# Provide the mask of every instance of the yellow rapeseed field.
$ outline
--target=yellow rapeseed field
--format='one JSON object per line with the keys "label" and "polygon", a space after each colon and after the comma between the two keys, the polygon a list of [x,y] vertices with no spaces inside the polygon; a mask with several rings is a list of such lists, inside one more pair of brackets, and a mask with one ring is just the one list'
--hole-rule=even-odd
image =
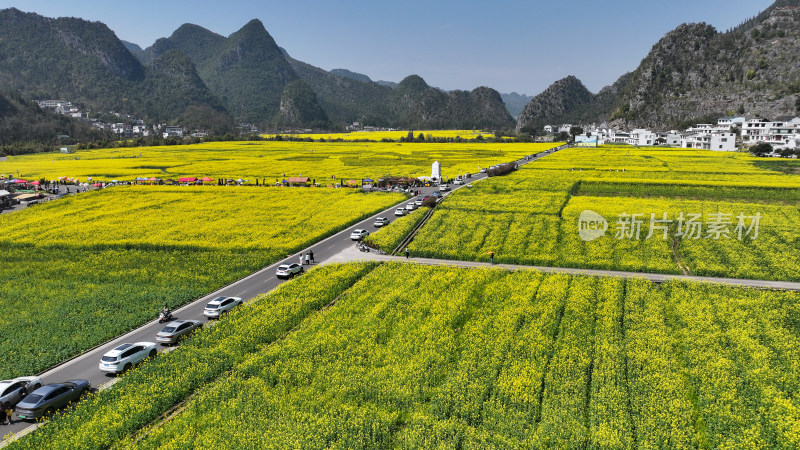
{"label": "yellow rapeseed field", "polygon": [[[386,139],[397,141],[408,136],[409,130],[398,130],[396,131],[356,131],[344,133],[319,133],[297,134],[283,135],[303,139],[308,138],[316,140],[322,139],[331,140],[336,140],[341,139],[346,141],[361,140],[367,140],[378,141]],[[493,138],[494,134],[489,132],[478,130],[419,130],[412,132],[415,138],[419,136],[420,133],[427,137],[430,136],[437,138],[453,138],[474,139],[479,137],[486,138]],[[263,135],[270,138],[277,135]]]}
{"label": "yellow rapeseed field", "polygon": [[468,172],[474,173],[489,165],[507,162],[550,148],[556,144],[512,143],[460,143],[306,142],[263,141],[259,142],[217,142],[178,146],[143,147],[78,151],[73,154],[52,153],[9,157],[7,161],[0,161],[0,173],[22,178],[54,180],[63,177],[108,181],[115,180],[132,180],[138,177],[155,177],[165,179],[175,179],[183,177],[242,179],[254,184],[256,179],[271,185],[284,177],[306,176],[323,185],[333,184],[341,180],[377,179],[388,175],[401,176],[430,176],[432,163],[439,160],[443,176],[451,177]]}
{"label": "yellow rapeseed field", "polygon": [[165,304],[175,308],[256,271],[405,198],[401,194],[380,193],[366,194],[354,189],[194,186],[119,186],[64,198],[9,214],[0,215],[0,339],[0,379],[39,372],[152,319],[156,311]]}
{"label": "yellow rapeseed field", "polygon": [[[619,270],[785,280],[800,280],[800,260],[795,247],[800,235],[796,224],[800,221],[797,206],[800,202],[800,176],[766,168],[772,162],[743,153],[685,149],[608,146],[594,149],[574,148],[560,151],[524,166],[514,174],[481,182],[471,190],[456,192],[441,205],[410,246],[413,253],[419,256],[489,261],[488,252],[495,252],[495,262]],[[589,242],[579,237],[579,219],[584,210],[601,214],[609,224],[605,235]],[[699,215],[700,237],[683,238],[678,229],[680,213]],[[640,220],[634,237],[619,234],[625,225],[618,217],[637,213]],[[757,215],[760,234],[751,225]]]}

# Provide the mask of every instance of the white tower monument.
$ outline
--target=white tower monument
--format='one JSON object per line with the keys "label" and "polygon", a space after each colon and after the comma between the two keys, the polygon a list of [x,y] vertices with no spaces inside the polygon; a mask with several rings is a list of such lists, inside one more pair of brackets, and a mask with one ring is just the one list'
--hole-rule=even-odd
{"label": "white tower monument", "polygon": [[441,180],[440,162],[436,161],[435,161],[432,166],[432,170],[431,179],[434,180]]}

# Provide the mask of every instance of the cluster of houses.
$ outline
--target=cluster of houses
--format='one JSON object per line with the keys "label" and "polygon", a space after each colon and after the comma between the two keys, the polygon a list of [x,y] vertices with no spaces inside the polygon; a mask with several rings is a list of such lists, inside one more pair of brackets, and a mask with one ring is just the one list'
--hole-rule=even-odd
{"label": "cluster of houses", "polygon": [[[762,142],[771,144],[774,150],[786,149],[793,150],[800,150],[800,117],[784,117],[773,120],[740,117],[721,117],[716,124],[699,124],[683,131],[673,130],[664,132],[645,129],[637,129],[626,131],[605,127],[584,127],[584,134],[576,137],[576,145],[590,147],[610,143],[627,144],[637,146],[653,146],[658,145],[721,151],[736,151],[737,147],[748,147]],[[570,132],[574,125],[564,124],[560,126],[544,126],[545,132],[550,133]]]}
{"label": "cluster of houses", "polygon": [[364,125],[361,123],[356,121],[351,124],[346,126],[346,131],[398,131],[395,128],[379,127]]}
{"label": "cluster of houses", "polygon": [[143,120],[124,113],[110,112],[109,115],[116,117],[119,122],[103,122],[96,118],[89,118],[89,112],[83,110],[69,101],[61,100],[35,100],[41,109],[74,118],[88,121],[96,129],[110,132],[121,137],[137,137],[160,136],[164,138],[189,136],[202,138],[208,136],[208,132],[197,130],[187,135],[187,130],[180,126],[163,124],[157,124],[147,125]]}

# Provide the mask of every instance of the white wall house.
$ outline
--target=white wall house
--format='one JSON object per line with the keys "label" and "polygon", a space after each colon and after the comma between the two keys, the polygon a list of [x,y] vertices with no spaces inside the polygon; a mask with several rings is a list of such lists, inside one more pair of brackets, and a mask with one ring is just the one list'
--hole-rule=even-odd
{"label": "white wall house", "polygon": [[624,131],[614,130],[610,130],[608,136],[607,143],[618,143],[623,144],[627,143],[627,142],[630,137],[630,133]]}
{"label": "white wall house", "polygon": [[787,146],[789,141],[798,131],[799,126],[795,122],[796,118],[788,121],[768,121],[764,119],[753,119],[745,122],[742,128],[742,138],[743,142],[754,144],[760,142],[766,142],[776,146]]}
{"label": "white wall house", "polygon": [[164,138],[171,137],[183,137],[184,133],[184,131],[182,127],[178,126],[166,126],[164,129],[163,136]]}
{"label": "white wall house", "polygon": [[657,137],[655,133],[649,130],[645,129],[635,129],[630,132],[627,142],[628,144],[636,146],[650,146],[654,145]]}
{"label": "white wall house", "polygon": [[736,135],[728,131],[722,131],[718,129],[707,129],[709,130],[698,131],[687,136],[681,139],[681,147],[688,148],[702,149],[720,151],[736,151]]}
{"label": "white wall house", "polygon": [[671,130],[667,132],[660,132],[656,133],[658,139],[663,139],[664,143],[661,145],[672,146],[681,146],[681,139],[683,138],[683,134],[682,134],[676,130]]}
{"label": "white wall house", "polygon": [[544,128],[545,133],[549,133],[548,134],[553,132],[553,127],[550,125],[545,125]]}
{"label": "white wall house", "polygon": [[741,128],[742,125],[745,121],[745,117],[739,116],[730,116],[728,117],[719,118],[717,123],[717,127],[729,129],[735,125]]}

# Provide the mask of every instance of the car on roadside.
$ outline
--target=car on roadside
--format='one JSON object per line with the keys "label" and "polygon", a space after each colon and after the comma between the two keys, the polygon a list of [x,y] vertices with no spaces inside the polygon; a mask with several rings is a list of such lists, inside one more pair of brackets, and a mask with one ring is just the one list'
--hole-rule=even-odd
{"label": "car on roadside", "polygon": [[439,191],[441,192],[445,192],[450,190],[450,189],[449,185],[445,184],[443,184],[439,186]]}
{"label": "car on roadside", "polygon": [[487,172],[487,168],[482,168],[480,171],[480,173],[485,173]]}
{"label": "car on roadside", "polygon": [[454,186],[455,185],[460,185],[464,184],[464,181],[461,179],[457,179],[453,181]]}
{"label": "car on roadside", "polygon": [[406,215],[406,211],[405,208],[401,207],[396,209],[394,215],[397,216],[402,216]]}
{"label": "car on roadside", "polygon": [[377,218],[376,218],[373,224],[375,227],[379,228],[389,224],[390,222],[389,218],[383,217],[379,217]]}
{"label": "car on roadside", "polygon": [[419,207],[423,205],[424,199],[422,197],[418,197],[420,198],[415,199],[414,204]]}
{"label": "car on roadside", "polygon": [[20,402],[24,397],[22,393],[24,387],[27,394],[37,389],[42,386],[42,381],[40,377],[36,376],[24,376],[12,379],[0,381],[0,405],[7,404],[13,406]]}
{"label": "car on roadside", "polygon": [[91,388],[90,381],[81,379],[76,379],[63,382],[44,385],[30,393],[21,401],[17,404],[15,409],[16,415],[19,419],[28,420],[33,420],[52,415],[57,410],[66,406],[70,403],[78,400],[85,393],[89,392]]}
{"label": "car on roadside", "polygon": [[200,320],[177,320],[169,323],[160,331],[156,334],[157,341],[163,345],[175,344],[182,339],[191,334],[198,329],[202,328],[203,324]]}
{"label": "car on roadside", "polygon": [[296,263],[292,263],[288,264],[284,264],[279,266],[276,271],[276,278],[284,278],[288,279],[303,272],[303,268],[300,264]]}
{"label": "car on roadside", "polygon": [[242,298],[238,297],[229,297],[221,296],[223,297],[218,297],[210,301],[204,308],[204,314],[208,319],[219,318],[224,314],[230,311],[234,308],[242,304],[243,302]]}
{"label": "car on roadside", "polygon": [[408,211],[413,211],[418,208],[417,207],[415,203],[413,201],[405,206],[405,209]]}
{"label": "car on roadside", "polygon": [[117,374],[125,372],[148,357],[152,358],[156,356],[157,352],[157,344],[153,342],[139,342],[135,343],[125,343],[118,346],[104,354],[101,358],[99,365],[99,370],[109,373]]}
{"label": "car on roadside", "polygon": [[370,232],[364,229],[356,229],[351,233],[350,238],[351,240],[356,241],[360,240],[368,236]]}

